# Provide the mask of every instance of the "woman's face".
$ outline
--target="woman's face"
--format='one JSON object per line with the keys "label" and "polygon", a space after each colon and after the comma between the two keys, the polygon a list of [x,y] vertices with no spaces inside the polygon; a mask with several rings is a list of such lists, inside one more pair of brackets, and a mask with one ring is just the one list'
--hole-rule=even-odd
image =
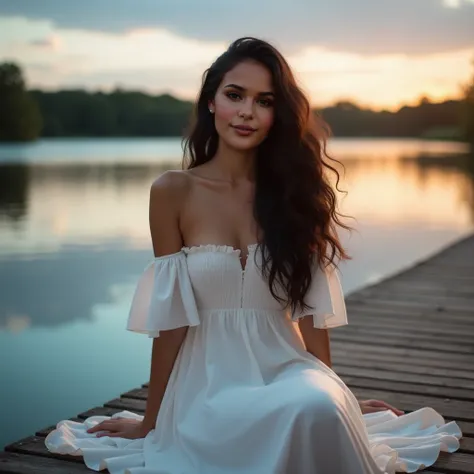
{"label": "woman's face", "polygon": [[273,123],[274,115],[274,94],[271,74],[264,66],[256,62],[248,60],[240,63],[226,73],[216,93],[214,100],[209,103],[209,108],[213,111],[215,118],[215,126],[220,139],[232,148],[244,151],[256,148],[267,136]]}

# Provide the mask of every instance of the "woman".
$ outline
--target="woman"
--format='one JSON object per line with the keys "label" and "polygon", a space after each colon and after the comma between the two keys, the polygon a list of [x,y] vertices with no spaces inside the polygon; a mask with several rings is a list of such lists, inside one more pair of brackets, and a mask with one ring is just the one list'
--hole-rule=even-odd
{"label": "woman", "polygon": [[436,460],[440,450],[455,451],[461,434],[455,422],[445,424],[441,416],[428,407],[407,415],[381,401],[359,401],[331,369],[328,329],[347,324],[345,304],[334,264],[347,256],[336,235],[336,226],[343,226],[336,211],[336,198],[324,172],[334,169],[324,162],[325,127],[315,122],[308,101],[301,92],[285,59],[268,43],[249,37],[235,41],[206,72],[197,105],[197,120],[186,142],[185,156],[191,160],[186,170],[163,173],[152,185],[150,197],[150,226],[155,258],[139,281],[131,308],[128,329],[145,333],[154,338],[148,399],[144,417],[125,412],[118,417],[92,417],[83,424],[63,421],[45,440],[50,451],[83,455],[87,465],[96,470],[108,468],[110,472],[139,474],[224,473],[366,474],[401,471],[411,472]]}

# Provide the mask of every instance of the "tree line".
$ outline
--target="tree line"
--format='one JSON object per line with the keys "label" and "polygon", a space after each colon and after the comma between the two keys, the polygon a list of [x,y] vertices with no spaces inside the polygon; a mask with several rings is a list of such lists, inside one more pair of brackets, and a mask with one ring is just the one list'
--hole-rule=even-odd
{"label": "tree line", "polygon": [[[65,90],[53,92],[27,89],[20,66],[13,63],[2,63],[0,67],[0,141],[27,141],[42,137],[159,137],[180,136],[188,125],[193,107],[192,102],[180,100],[168,94],[156,95],[118,89],[110,93],[90,92],[83,90]],[[415,106],[405,106],[396,111],[376,111],[361,107],[349,101],[343,101],[317,111],[329,124],[335,137],[416,137],[467,140],[474,144],[474,75],[471,84],[466,86],[464,100],[449,100],[435,104],[424,98]]]}

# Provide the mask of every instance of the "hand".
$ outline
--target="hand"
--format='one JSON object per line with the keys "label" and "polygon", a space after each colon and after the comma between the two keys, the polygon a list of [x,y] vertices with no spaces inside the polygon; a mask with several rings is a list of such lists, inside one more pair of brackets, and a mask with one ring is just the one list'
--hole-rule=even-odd
{"label": "hand", "polygon": [[118,417],[111,419],[102,421],[93,427],[88,429],[86,433],[95,433],[100,432],[95,436],[100,437],[106,436],[113,437],[117,437],[129,439],[137,439],[146,437],[146,436],[150,430],[145,428],[140,420]]}
{"label": "hand", "polygon": [[389,410],[393,411],[396,415],[400,416],[404,414],[404,412],[394,407],[383,401],[379,400],[369,399],[371,400],[367,400],[359,401],[360,409],[361,407],[362,414],[384,411]]}

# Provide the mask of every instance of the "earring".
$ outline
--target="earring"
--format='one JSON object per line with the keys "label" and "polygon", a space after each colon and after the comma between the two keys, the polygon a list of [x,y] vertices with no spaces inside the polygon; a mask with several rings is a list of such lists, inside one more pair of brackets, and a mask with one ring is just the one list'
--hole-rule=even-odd
{"label": "earring", "polygon": [[213,109],[209,108],[209,111],[212,115],[214,113]]}

